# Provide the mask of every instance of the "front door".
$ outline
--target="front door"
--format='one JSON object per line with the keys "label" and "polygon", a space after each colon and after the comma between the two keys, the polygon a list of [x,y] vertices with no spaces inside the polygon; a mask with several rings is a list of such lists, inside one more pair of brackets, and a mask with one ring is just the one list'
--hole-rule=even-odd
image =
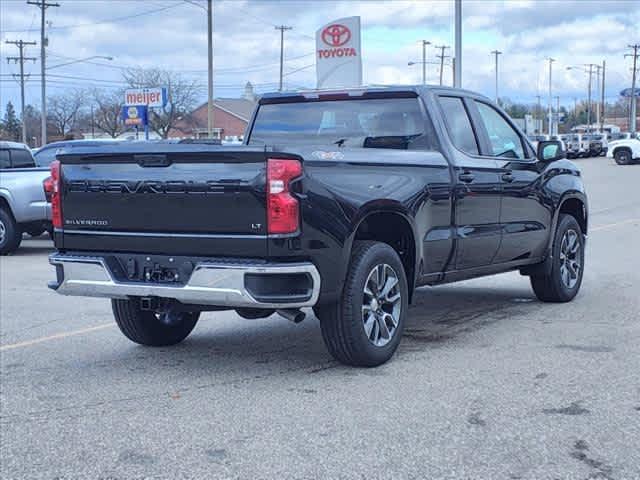
{"label": "front door", "polygon": [[493,263],[503,263],[538,258],[543,255],[549,236],[548,226],[551,222],[551,208],[544,201],[540,184],[541,180],[539,165],[534,153],[508,119],[496,107],[480,100],[474,100],[473,104],[477,111],[477,118],[480,124],[478,130],[482,132],[481,149],[485,157],[494,159],[498,164],[499,174],[502,185],[502,195],[500,221],[502,232],[502,239],[499,250]]}

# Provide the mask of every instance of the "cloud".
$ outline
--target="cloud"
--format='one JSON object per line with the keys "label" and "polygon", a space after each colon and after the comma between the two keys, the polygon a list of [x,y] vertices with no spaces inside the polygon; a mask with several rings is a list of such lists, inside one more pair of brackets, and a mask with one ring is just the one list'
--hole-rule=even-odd
{"label": "cloud", "polygon": [[[278,88],[280,34],[274,27],[282,24],[294,27],[285,34],[285,83],[288,88],[311,87],[315,84],[314,32],[323,24],[333,19],[353,15],[361,15],[363,30],[364,78],[367,83],[416,83],[421,81],[421,67],[408,67],[407,62],[421,60],[420,39],[453,46],[453,1],[438,0],[388,1],[324,1],[216,0],[214,21],[215,83],[217,96],[238,96],[249,79],[260,92]],[[566,66],[607,61],[607,96],[613,97],[630,82],[630,62],[623,57],[627,44],[640,41],[640,11],[635,1],[558,1],[544,0],[476,1],[464,0],[463,5],[464,25],[463,86],[494,96],[494,61],[490,52],[496,48],[502,51],[499,70],[501,94],[516,100],[532,102],[538,94],[546,92],[548,73],[545,57],[555,57],[553,88],[566,104],[586,96],[586,75],[578,70],[566,71]],[[182,1],[176,0],[58,0],[62,7],[47,9],[47,17],[52,23],[49,32],[49,65],[96,55],[113,55],[114,61],[96,60],[98,65],[79,63],[52,70],[49,92],[59,93],[67,89],[90,87],[116,88],[122,80],[121,69],[136,66],[172,69],[206,84],[207,67],[206,2],[199,0]],[[4,44],[5,39],[39,40],[39,11],[22,0],[1,0],[0,5],[0,103],[19,98],[19,90],[9,75],[17,70],[4,57],[16,54],[14,47]],[[39,103],[39,88],[35,74],[27,87],[28,102]],[[431,83],[438,81],[439,65],[428,65],[428,78]],[[451,82],[451,67],[445,64],[444,81]],[[428,61],[437,61],[435,48],[428,48]],[[28,71],[37,74],[38,63],[28,65]],[[39,56],[36,47],[29,50],[30,55]]]}

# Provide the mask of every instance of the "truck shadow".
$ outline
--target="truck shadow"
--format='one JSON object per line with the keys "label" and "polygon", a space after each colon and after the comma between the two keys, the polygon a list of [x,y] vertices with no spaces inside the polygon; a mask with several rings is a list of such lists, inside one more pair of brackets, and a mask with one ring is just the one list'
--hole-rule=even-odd
{"label": "truck shadow", "polygon": [[[245,376],[249,378],[261,378],[298,372],[305,375],[321,373],[327,370],[349,370],[333,360],[324,347],[318,321],[310,311],[303,324],[295,325],[276,315],[263,320],[242,320],[228,312],[223,319],[211,313],[205,314],[190,337],[180,345],[164,348],[146,348],[128,344],[120,344],[110,353],[98,360],[96,367],[104,366],[107,374],[120,375],[119,369],[145,375],[153,372],[172,375],[181,374],[219,380]],[[410,311],[402,342],[399,349],[400,353],[423,351],[443,345],[456,345],[464,335],[496,322],[519,317],[540,306],[529,290],[512,288],[490,291],[485,287],[456,285],[418,291]]]}

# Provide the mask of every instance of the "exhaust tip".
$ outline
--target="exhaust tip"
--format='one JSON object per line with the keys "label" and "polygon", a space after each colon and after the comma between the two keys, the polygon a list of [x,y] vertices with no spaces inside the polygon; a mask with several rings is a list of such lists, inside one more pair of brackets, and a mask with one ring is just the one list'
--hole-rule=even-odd
{"label": "exhaust tip", "polygon": [[299,309],[280,309],[276,312],[288,320],[296,324],[300,323],[306,318],[306,314]]}

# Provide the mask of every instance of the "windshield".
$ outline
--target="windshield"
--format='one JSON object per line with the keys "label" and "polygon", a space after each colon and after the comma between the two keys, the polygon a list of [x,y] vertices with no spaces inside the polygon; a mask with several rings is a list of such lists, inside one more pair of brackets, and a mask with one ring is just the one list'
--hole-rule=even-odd
{"label": "windshield", "polygon": [[296,144],[325,145],[335,147],[388,148],[434,150],[437,144],[431,128],[427,128],[426,121],[417,98],[385,98],[375,99],[318,101],[260,105],[249,141],[249,145],[262,144]]}

